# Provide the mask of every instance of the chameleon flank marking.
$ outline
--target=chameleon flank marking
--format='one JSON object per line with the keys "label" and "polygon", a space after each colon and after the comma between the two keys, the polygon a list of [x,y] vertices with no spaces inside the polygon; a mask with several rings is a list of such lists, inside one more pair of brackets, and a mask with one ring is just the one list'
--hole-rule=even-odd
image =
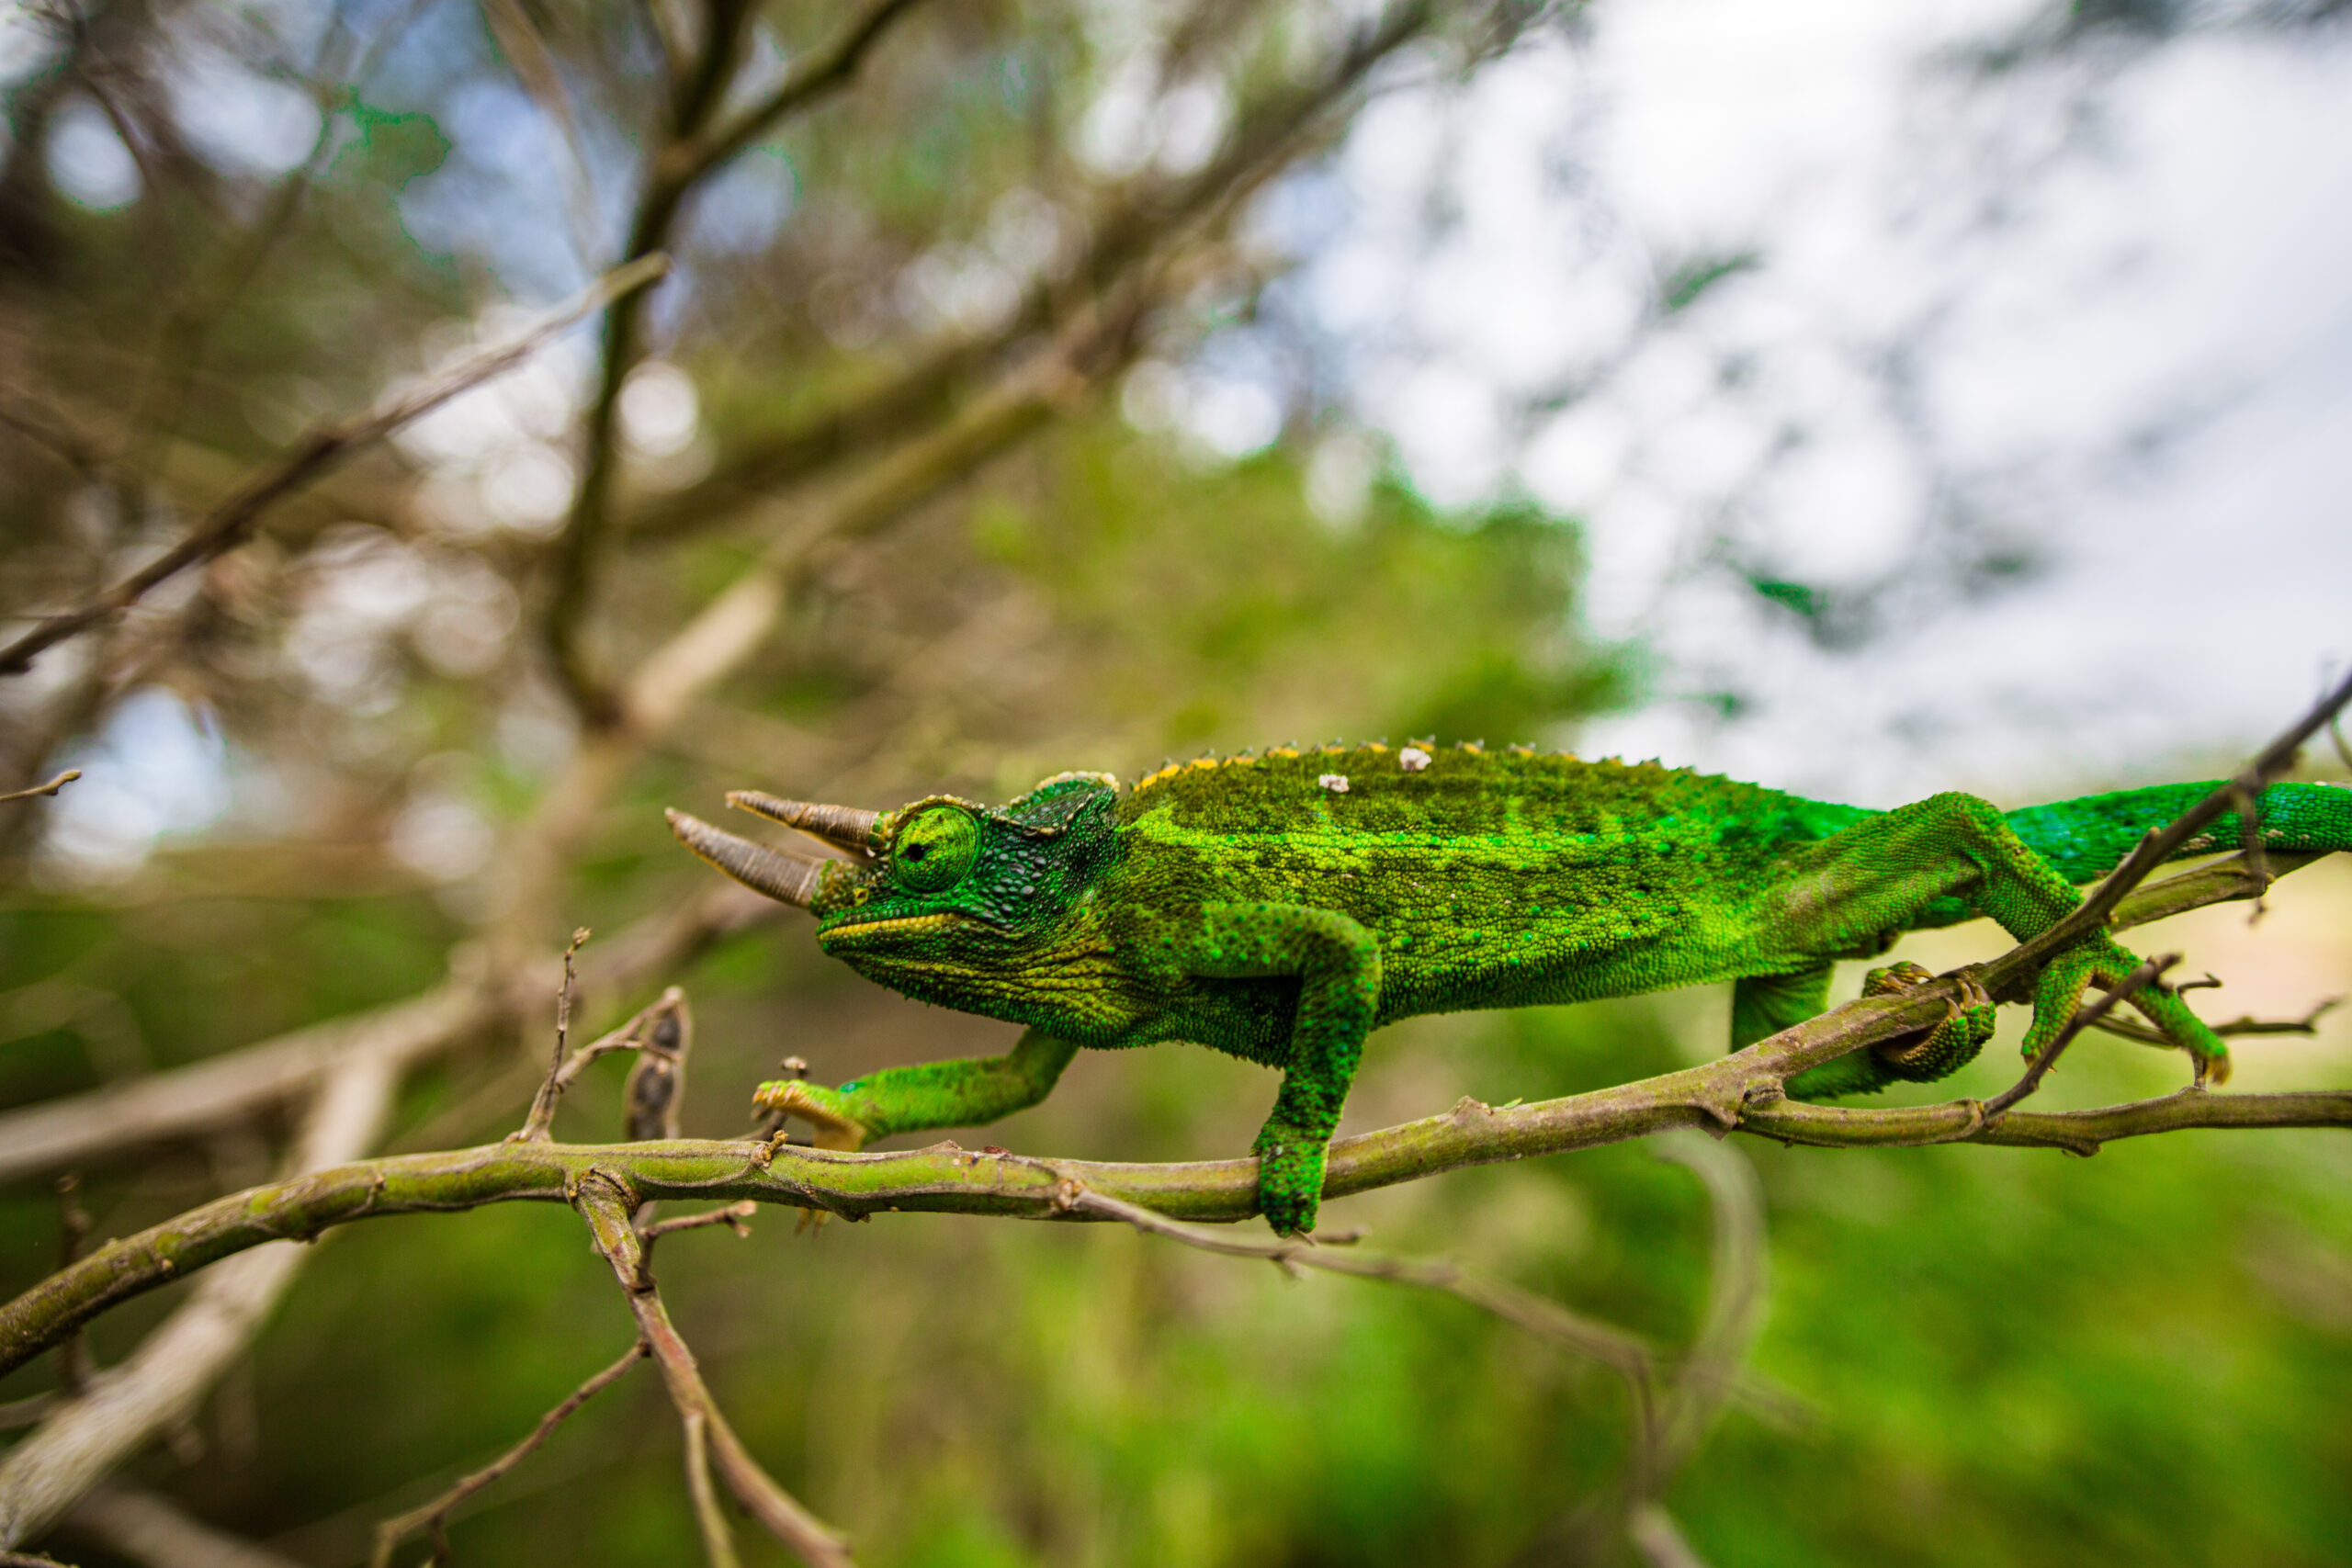
{"label": "chameleon flank marking", "polygon": [[[2004,813],[1977,797],[1946,793],[1885,813],[1820,802],[1686,770],[1419,741],[1406,747],[1299,748],[1169,764],[1125,789],[1104,773],[1062,773],[999,809],[938,795],[879,815],[739,793],[731,802],[821,839],[854,858],[819,860],[758,845],[673,811],[673,828],[695,853],[765,895],[810,908],[823,950],[907,996],[1029,1026],[1008,1056],[890,1068],[831,1090],[788,1079],[761,1086],[759,1103],[813,1123],[820,1145],[851,1150],[887,1134],[985,1123],[1043,1099],[1076,1050],[1191,1041],[1283,1070],[1284,1080],[1261,1135],[1261,1208],[1278,1232],[1313,1227],[1329,1141],[1370,1030],[1415,1014],[1597,999],[1699,983],[1735,982],[1731,1045],[1736,1049],[1823,1010],[1834,960],[1881,953],[1902,931],[1988,916],[2020,941],[2049,928],[2151,828],[2170,820],[2216,786],[2196,783],[2122,792]],[[1792,1093],[1819,1098],[1942,1077],[1973,1058],[1993,1029],[1990,1003],[1965,1009],[1925,1038],[1843,1057],[1792,1080]],[[2352,790],[2288,783],[2261,797],[2262,841],[2280,852],[2352,849]],[[2086,984],[2116,985],[2138,960],[2103,932],[2059,954],[2038,981],[2026,1051],[2036,1053],[2069,1021]],[[2132,1003],[2218,1080],[2229,1066],[2223,1044],[2174,993],[2148,987]],[[2237,819],[2223,816],[2182,855],[2236,848]],[[1918,983],[1917,966],[1895,965],[1866,982],[1877,992]]]}

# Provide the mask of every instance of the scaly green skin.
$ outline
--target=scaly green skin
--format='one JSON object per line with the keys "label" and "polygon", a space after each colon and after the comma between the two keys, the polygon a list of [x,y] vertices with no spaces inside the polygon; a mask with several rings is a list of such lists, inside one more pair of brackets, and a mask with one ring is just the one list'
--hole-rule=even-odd
{"label": "scaly green skin", "polygon": [[[1125,790],[1103,774],[1060,775],[1000,810],[935,796],[881,818],[872,863],[830,864],[812,903],[823,950],[908,996],[1030,1026],[1009,1056],[888,1069],[831,1090],[790,1081],[761,1086],[761,1103],[814,1122],[824,1145],[853,1148],[885,1134],[984,1123],[1043,1099],[1076,1050],[1191,1040],[1285,1073],[1272,1113],[1259,1138],[1261,1212],[1285,1234],[1313,1227],[1329,1144],[1370,1030],[1414,1014],[1596,999],[1692,984],[1734,981],[1734,1049],[1821,1011],[1833,962],[1882,953],[1902,931],[1988,915],[2020,941],[2049,928],[2150,827],[2167,821],[2214,786],[2167,785],[2003,813],[1979,798],[1950,793],[1881,814],[1685,771],[1465,747],[1408,753],[1370,746],[1199,761],[1166,769]],[[1860,1053],[1800,1077],[1791,1092],[1814,1098],[1939,1078],[1973,1058],[1993,1028],[1986,1002],[1901,1050]],[[2284,784],[2262,797],[2263,840],[2271,849],[2315,852],[2352,848],[2352,791]],[[2061,953],[2037,984],[2027,1053],[2038,1052],[2070,1020],[2085,984],[2116,985],[2138,961],[2103,933]],[[2133,1004],[2216,1075],[2227,1067],[2225,1047],[2175,995],[2151,987]],[[2236,847],[2239,826],[2226,816],[2183,854]],[[1870,989],[1901,988],[1921,976],[1903,965],[1871,976]]]}

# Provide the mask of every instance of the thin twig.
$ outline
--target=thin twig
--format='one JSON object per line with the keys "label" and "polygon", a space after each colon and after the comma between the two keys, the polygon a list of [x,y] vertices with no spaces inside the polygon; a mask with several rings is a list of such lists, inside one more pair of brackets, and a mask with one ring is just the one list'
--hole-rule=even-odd
{"label": "thin twig", "polygon": [[1069,1209],[1122,1222],[1137,1230],[1223,1256],[1264,1258],[1290,1270],[1307,1269],[1405,1284],[1453,1296],[1543,1337],[1556,1341],[1602,1362],[1632,1384],[1648,1385],[1656,1359],[1647,1342],[1628,1331],[1583,1315],[1544,1298],[1501,1282],[1481,1280],[1443,1260],[1406,1258],[1321,1245],[1303,1236],[1264,1242],[1244,1235],[1207,1231],[1170,1219],[1156,1211],[1114,1198],[1072,1179],[1062,1201]]}
{"label": "thin twig", "polygon": [[574,962],[577,953],[594,933],[587,928],[576,928],[561,958],[561,978],[557,996],[557,1016],[552,1056],[548,1073],[528,1111],[524,1125],[509,1138],[514,1141],[548,1141],[557,1099],[568,1082],[566,1048],[576,979]]}
{"label": "thin twig", "polygon": [[707,1441],[707,1415],[698,1408],[682,1410],[681,1419],[684,1440],[684,1461],[690,1495],[707,1557],[712,1568],[740,1568],[740,1559],[734,1547],[732,1532],[712,1477]]}
{"label": "thin twig", "polygon": [[886,29],[916,4],[918,0],[870,0],[825,50],[802,58],[769,96],[724,127],[714,127],[677,145],[670,155],[676,167],[669,177],[679,185],[689,185],[787,118],[846,85]]}
{"label": "thin twig", "polygon": [[590,1377],[542,1417],[531,1433],[488,1465],[461,1478],[439,1496],[408,1512],[381,1522],[377,1528],[372,1568],[389,1568],[399,1541],[427,1529],[439,1540],[452,1513],[470,1497],[496,1483],[547,1441],[553,1432],[582,1405],[625,1374],[650,1353],[647,1345],[640,1339],[613,1363]]}
{"label": "thin twig", "polygon": [[[2215,1034],[2226,1037],[2298,1035],[2316,1035],[2319,1020],[2345,1001],[2342,997],[2324,998],[2300,1019],[2259,1019],[2250,1015],[2210,1026]],[[2159,1047],[2177,1048],[2176,1043],[2153,1028],[2108,1016],[2092,1025],[2104,1032]],[[2185,985],[2176,989],[2190,988]]]}
{"label": "thin twig", "polygon": [[2021,1077],[2010,1088],[1984,1104],[1984,1116],[1989,1121],[1996,1118],[2036,1091],[2064,1049],[2086,1029],[2098,1025],[2112,1010],[2139,990],[2157,982],[2164,971],[2181,961],[2177,953],[2150,957],[2136,967],[2113,988],[2088,1004],[2080,1007],[2047,1046],[2030,1062]]}
{"label": "thin twig", "polygon": [[23,673],[44,649],[122,613],[157,585],[193,565],[208,561],[244,542],[255,523],[276,503],[305,488],[348,457],[467,390],[526,359],[579,321],[648,287],[667,272],[667,257],[654,253],[613,270],[564,307],[507,345],[485,352],[427,381],[390,396],[364,415],[316,427],[216,507],[176,545],[79,608],[49,616],[0,650],[0,676]]}
{"label": "thin twig", "polygon": [[23,800],[40,796],[55,796],[66,784],[76,781],[83,776],[80,769],[68,769],[62,772],[44,784],[0,795],[0,803]]}

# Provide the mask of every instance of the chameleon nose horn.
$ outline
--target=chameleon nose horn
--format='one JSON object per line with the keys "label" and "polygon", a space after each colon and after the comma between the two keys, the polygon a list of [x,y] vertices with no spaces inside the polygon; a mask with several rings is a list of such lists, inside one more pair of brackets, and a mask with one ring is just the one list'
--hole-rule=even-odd
{"label": "chameleon nose horn", "polygon": [[727,796],[729,805],[810,835],[838,848],[864,856],[878,848],[873,832],[880,813],[835,806],[787,800],[754,791],[731,791]]}
{"label": "chameleon nose horn", "polygon": [[747,886],[775,900],[808,908],[818,890],[825,862],[794,856],[725,832],[685,813],[672,809],[665,812],[673,834],[699,858]]}

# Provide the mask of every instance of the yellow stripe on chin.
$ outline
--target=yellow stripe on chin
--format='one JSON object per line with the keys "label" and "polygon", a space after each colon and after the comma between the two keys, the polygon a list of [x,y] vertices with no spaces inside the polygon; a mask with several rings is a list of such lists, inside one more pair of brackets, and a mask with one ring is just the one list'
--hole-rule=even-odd
{"label": "yellow stripe on chin", "polygon": [[824,933],[821,941],[827,947],[854,935],[913,933],[944,929],[957,920],[958,917],[948,912],[917,917],[905,917],[844,925]]}

